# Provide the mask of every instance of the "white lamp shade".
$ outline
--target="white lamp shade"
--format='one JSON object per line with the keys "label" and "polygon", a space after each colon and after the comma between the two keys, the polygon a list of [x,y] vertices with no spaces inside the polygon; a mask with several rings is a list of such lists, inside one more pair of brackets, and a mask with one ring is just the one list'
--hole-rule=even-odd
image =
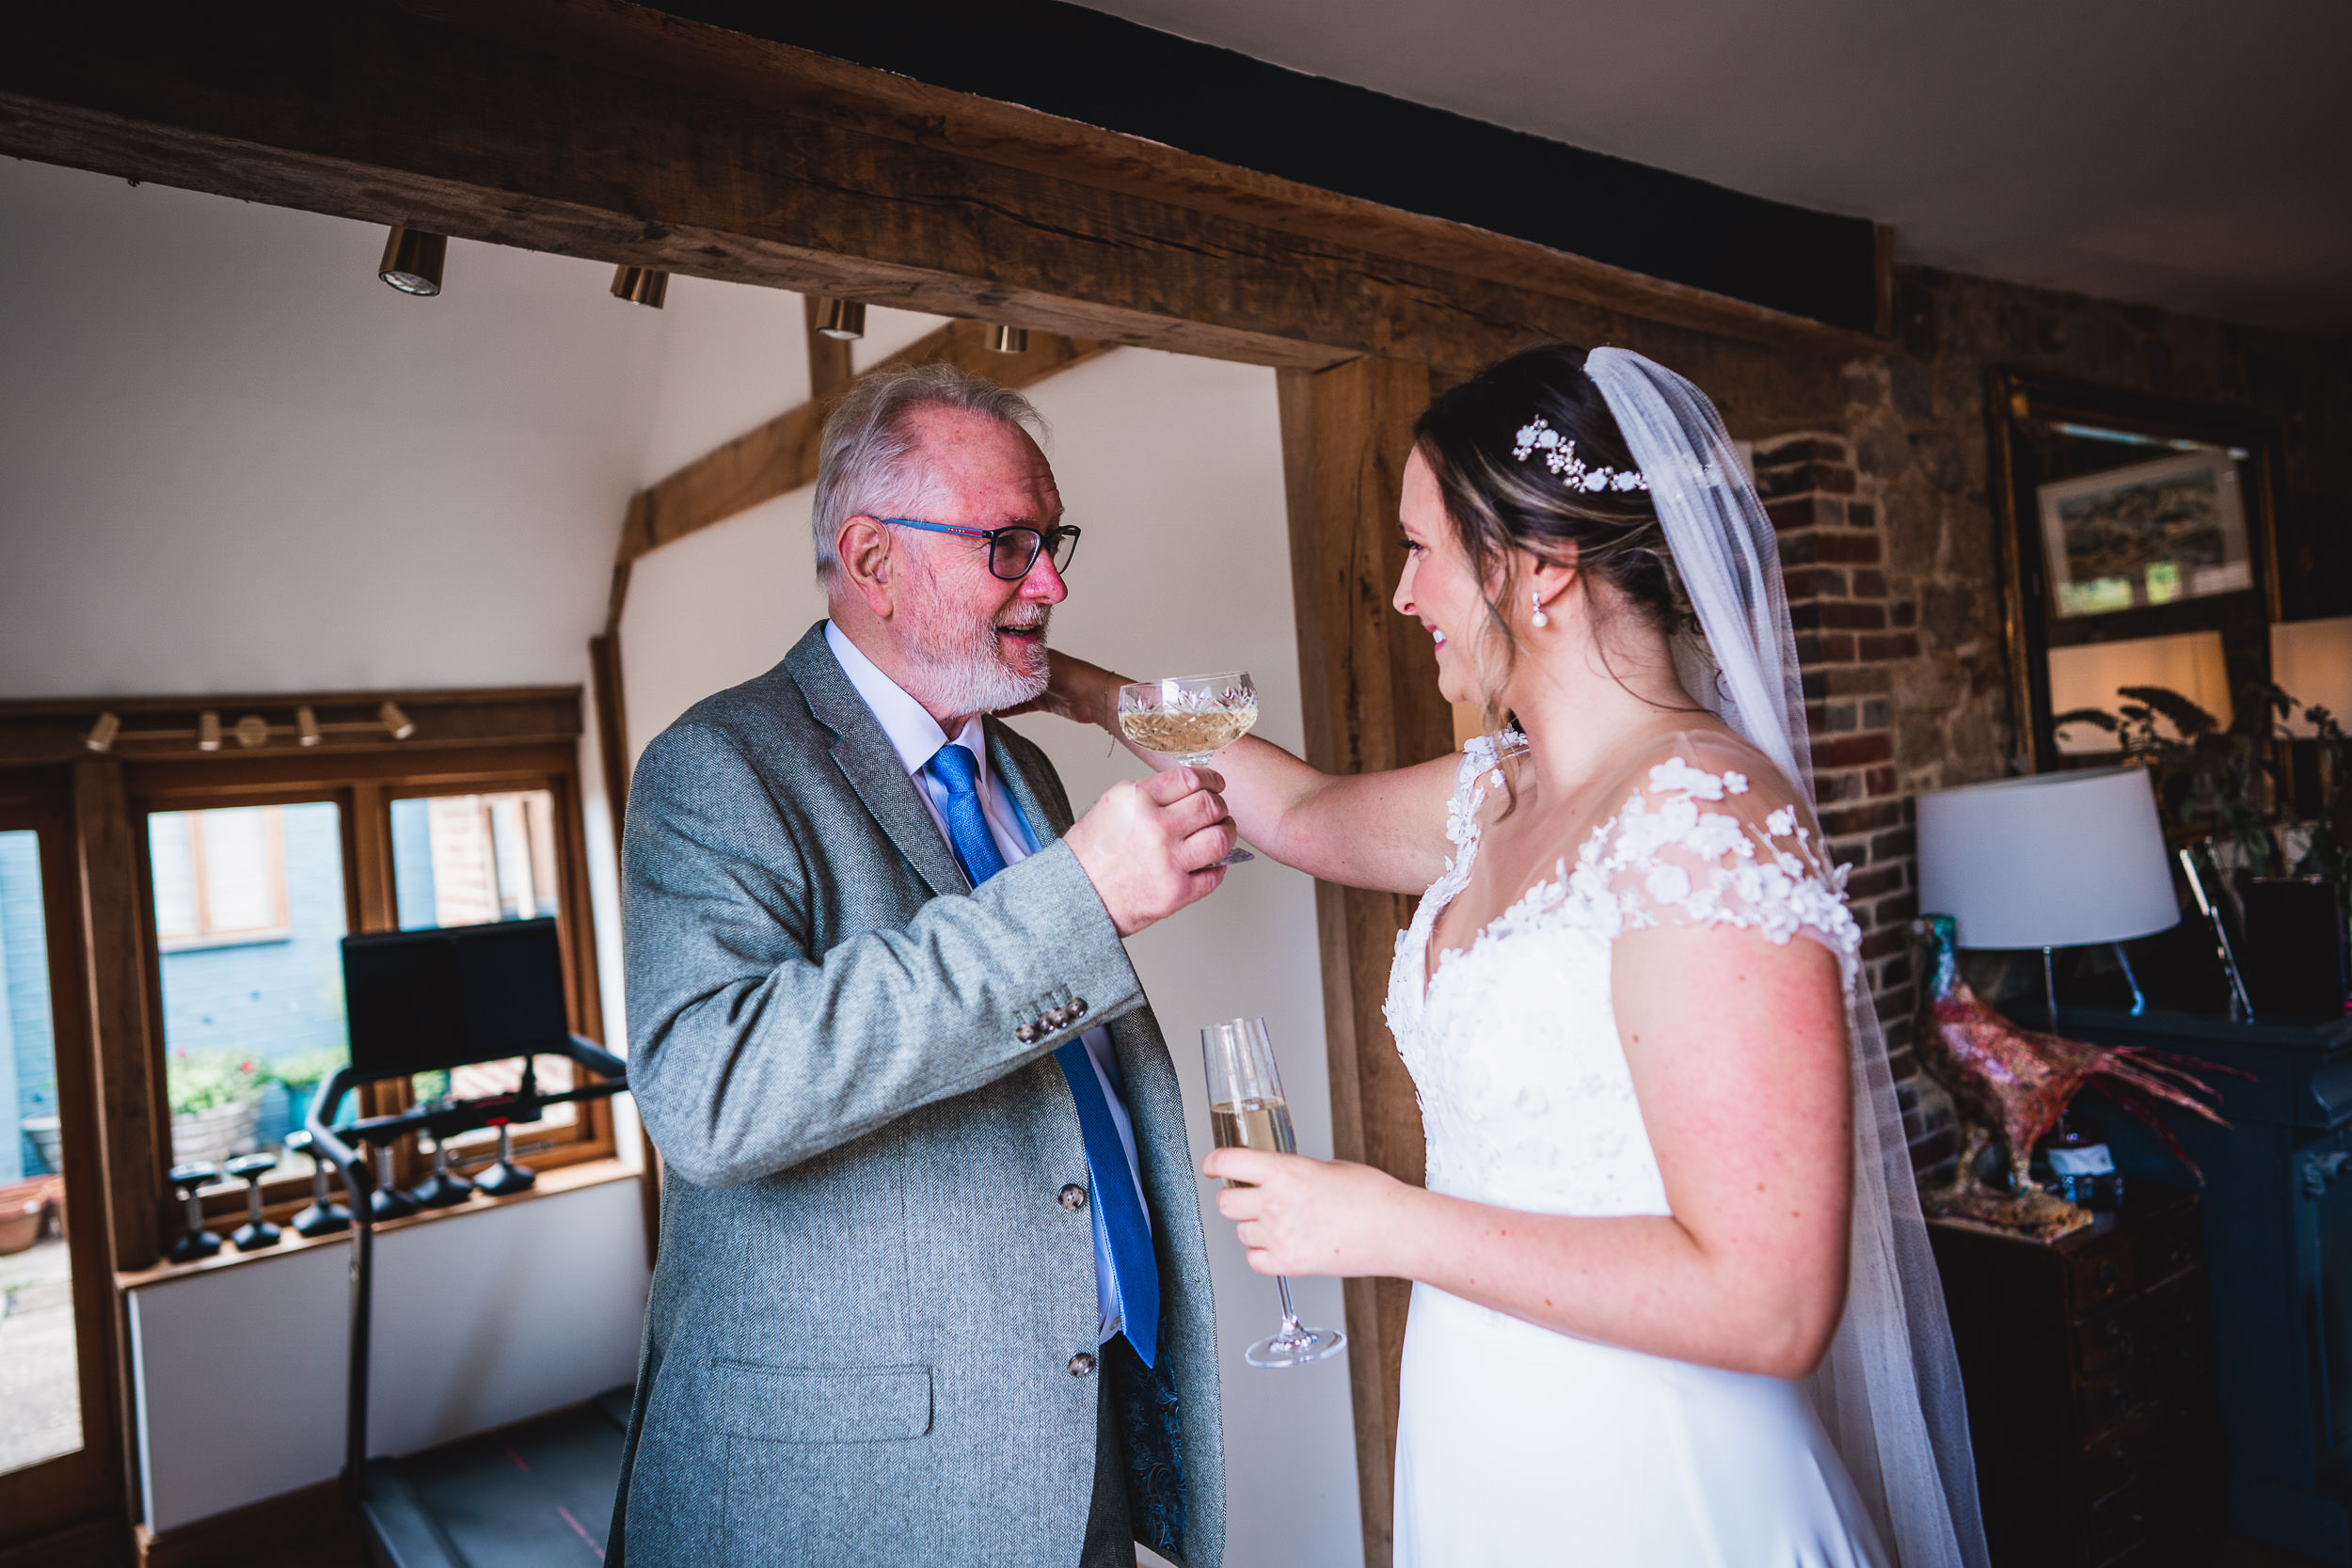
{"label": "white lamp shade", "polygon": [[[2352,616],[2323,620],[2276,624],[2271,626],[2271,681],[2305,706],[2326,707],[2340,724],[2352,729]],[[2287,725],[2297,736],[2310,737],[2316,732],[2298,709]]]}
{"label": "white lamp shade", "polygon": [[[2124,700],[2117,694],[2122,687],[2153,686],[2170,689],[2210,713],[2223,730],[2233,723],[2233,713],[2222,639],[2219,631],[2202,630],[2151,638],[2049,648],[2047,658],[2053,715],[2087,707],[2114,712]],[[2115,736],[2090,724],[2063,725],[2057,733],[2058,749],[2061,753],[2113,752],[2118,749]],[[2160,719],[2160,728],[2173,734],[2173,726]]]}
{"label": "white lamp shade", "polygon": [[2041,948],[2123,941],[2169,927],[2180,918],[2150,774],[2137,767],[2043,774],[1921,795],[1916,803],[1921,911],[1955,917],[1959,945],[1974,948]]}

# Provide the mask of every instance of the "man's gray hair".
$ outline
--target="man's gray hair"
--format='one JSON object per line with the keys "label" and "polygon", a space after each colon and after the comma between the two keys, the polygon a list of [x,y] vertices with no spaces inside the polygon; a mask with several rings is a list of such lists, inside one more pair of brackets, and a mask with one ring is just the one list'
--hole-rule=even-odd
{"label": "man's gray hair", "polygon": [[836,540],[842,524],[850,516],[917,517],[930,487],[930,476],[910,428],[911,416],[930,407],[983,414],[1042,442],[1047,426],[1036,408],[1021,393],[942,361],[877,372],[854,382],[827,419],[821,436],[811,522],[818,581],[830,589],[841,570]]}

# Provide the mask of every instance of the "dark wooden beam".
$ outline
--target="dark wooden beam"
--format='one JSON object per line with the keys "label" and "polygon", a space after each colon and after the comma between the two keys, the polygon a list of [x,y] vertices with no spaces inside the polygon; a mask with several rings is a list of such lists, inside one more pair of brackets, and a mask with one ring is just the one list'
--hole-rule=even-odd
{"label": "dark wooden beam", "polygon": [[[617,558],[624,566],[656,548],[816,481],[818,439],[829,406],[820,399],[797,405],[674,471],[630,499]],[[1025,353],[1000,355],[987,345],[992,328],[978,322],[957,320],[879,362],[873,370],[944,360],[1009,387],[1024,388],[1104,351],[1107,344],[1033,331]]]}
{"label": "dark wooden beam", "polygon": [[[213,697],[162,696],[0,701],[0,766],[88,762],[98,756],[85,744],[102,712],[117,715],[121,726],[104,756],[130,762],[431,751],[484,745],[574,741],[582,732],[579,687],[271,693]],[[326,731],[314,747],[302,747],[291,731],[300,707],[309,707],[321,724],[352,726]],[[382,724],[378,710],[387,700],[397,705],[416,727],[408,737],[397,740]],[[259,747],[246,748],[233,736],[238,719],[256,716],[274,729]],[[224,732],[217,751],[201,752],[195,736],[200,713],[215,712]]]}
{"label": "dark wooden beam", "polygon": [[118,1272],[143,1269],[157,1261],[165,1230],[163,1172],[159,1163],[165,1138],[152,1112],[165,1103],[148,1028],[150,1013],[138,853],[124,792],[120,763],[92,760],[74,767],[73,808],[89,992],[87,1007],[95,1046],[101,1140],[106,1175],[105,1206],[113,1266]]}
{"label": "dark wooden beam", "polygon": [[[1592,275],[1590,263],[1436,220],[1417,219],[1001,104],[942,120],[915,84],[608,0],[497,0],[432,16],[385,8],[318,8],[281,1],[198,15],[115,6],[18,8],[0,22],[0,151],[231,196],[498,243],[1251,362],[1316,367],[1367,352],[1469,367],[1536,340],[1625,341],[1631,310],[1705,329],[1849,354],[1876,341],[1667,285]],[[1555,281],[1573,294],[1530,286],[1520,273]]]}
{"label": "dark wooden beam", "polygon": [[[1411,362],[1366,358],[1319,372],[1285,371],[1278,378],[1308,761],[1327,772],[1358,773],[1406,766],[1452,750],[1452,710],[1438,692],[1425,636],[1391,608],[1389,596],[1404,562],[1395,523],[1412,421],[1432,396],[1428,370]],[[1423,1144],[1414,1087],[1383,1019],[1396,931],[1410,921],[1409,898],[1316,883],[1335,1151],[1418,1185],[1423,1178]],[[1398,1384],[1410,1284],[1401,1279],[1350,1279],[1344,1284],[1366,1568],[1389,1564]]]}

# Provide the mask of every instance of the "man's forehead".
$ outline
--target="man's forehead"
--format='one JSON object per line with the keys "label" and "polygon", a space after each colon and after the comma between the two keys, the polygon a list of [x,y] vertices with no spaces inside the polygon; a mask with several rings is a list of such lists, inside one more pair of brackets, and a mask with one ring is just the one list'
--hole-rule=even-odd
{"label": "man's forehead", "polygon": [[1002,511],[1009,516],[1040,515],[1059,510],[1059,498],[1049,461],[1026,432],[987,415],[965,409],[926,408],[911,416],[910,426],[919,444],[930,483],[968,504]]}

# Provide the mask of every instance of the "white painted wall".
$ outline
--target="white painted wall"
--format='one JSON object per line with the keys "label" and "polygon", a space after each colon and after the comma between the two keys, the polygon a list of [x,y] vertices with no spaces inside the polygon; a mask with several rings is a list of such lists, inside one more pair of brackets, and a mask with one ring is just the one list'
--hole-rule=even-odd
{"label": "white painted wall", "polygon": [[[1070,520],[1086,530],[1052,636],[1058,646],[1140,675],[1248,667],[1262,689],[1262,734],[1295,751],[1303,740],[1274,380],[1270,371],[1121,348],[1040,384],[1031,394],[1054,427],[1050,450]],[[1275,1287],[1248,1270],[1230,1225],[1216,1216],[1202,1183],[1221,1339],[1230,1508],[1228,1560],[1237,1568],[1356,1565],[1361,1554],[1345,1359],[1281,1373],[1246,1368],[1239,1351],[1277,1324]],[[1195,1148],[1210,1148],[1197,1031],[1201,1024],[1241,1014],[1264,1014],[1282,1061],[1303,1151],[1329,1155],[1331,1140],[1312,884],[1306,877],[1263,861],[1235,870],[1214,897],[1135,939],[1129,946],[1168,1038],[1185,1091]],[[639,561],[622,632],[633,752],[695,699],[769,669],[825,609],[811,568],[806,490],[688,537]],[[1140,766],[1101,734],[1040,717],[1015,722],[1048,750],[1079,809]],[[1337,1281],[1298,1281],[1299,1306],[1310,1321],[1337,1326],[1343,1314]]]}
{"label": "white painted wall", "polygon": [[[400,297],[373,277],[384,234],[369,226],[0,160],[0,697],[586,682],[585,640],[602,625],[612,548],[628,493],[806,395],[799,297],[679,277],[660,313],[610,298],[602,266],[455,242],[439,299]],[[1039,387],[1073,520],[1089,529],[1057,640],[1138,673],[1246,665],[1264,692],[1264,734],[1296,747],[1299,709],[1272,381],[1267,372],[1121,349]],[[289,1378],[328,1388],[342,1321],[340,1252],[325,1248],[143,1291],[135,1308],[151,1523],[162,1528],[332,1473],[337,1439],[286,1427]],[[809,570],[805,495],[784,498],[642,561],[623,634],[633,751],[691,700],[771,666],[821,610]],[[1238,1349],[1273,1326],[1273,1288],[1245,1269],[1228,1226],[1210,1219],[1225,1354],[1233,1563],[1356,1564],[1359,1552],[1344,1362],[1279,1374],[1242,1368]],[[1208,1144],[1194,1030],[1213,1018],[1264,1012],[1288,1071],[1304,1149],[1330,1148],[1312,896],[1307,880],[1264,862],[1237,871],[1216,898],[1138,939],[1133,951],[1174,1046],[1202,1149]],[[467,1349],[387,1350],[419,1380],[386,1398],[401,1443],[584,1396],[628,1375],[590,1347],[642,1308],[642,1251],[569,1272],[570,1365],[556,1369],[507,1336],[522,1319],[471,1316]],[[415,1277],[499,1279],[508,1258],[572,1245],[638,1247],[635,1208],[610,1198],[546,1200],[415,1228],[439,1253]],[[621,1037],[615,880],[593,728],[583,751],[591,869],[612,1038]],[[1081,805],[1132,766],[1074,728],[1028,719]],[[866,365],[938,323],[876,309],[854,359]],[[1309,1281],[1301,1302],[1316,1321],[1341,1320],[1338,1288]],[[469,1392],[482,1345],[501,1346],[487,1383]]]}
{"label": "white painted wall", "polygon": [[[372,1453],[402,1453],[523,1418],[634,1380],[646,1281],[639,1186],[633,1178],[388,1232],[377,1243],[369,1437]],[[184,1276],[131,1292],[130,1323],[138,1403],[137,1457],[147,1523],[157,1531],[335,1477],[342,1465],[350,1249],[346,1241]]]}

